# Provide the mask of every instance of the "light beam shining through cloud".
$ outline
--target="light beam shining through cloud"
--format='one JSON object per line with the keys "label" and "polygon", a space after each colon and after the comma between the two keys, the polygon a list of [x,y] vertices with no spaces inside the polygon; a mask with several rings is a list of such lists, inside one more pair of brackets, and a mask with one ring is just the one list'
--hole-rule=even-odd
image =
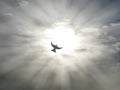
{"label": "light beam shining through cloud", "polygon": [[79,37],[76,36],[74,31],[68,24],[68,22],[58,22],[60,23],[55,23],[51,28],[46,30],[45,33],[45,35],[44,35],[46,39],[45,41],[45,43],[46,41],[45,46],[49,46],[47,47],[46,47],[48,51],[51,47],[50,44],[50,42],[52,42],[59,45],[63,47],[63,48],[56,53],[61,54],[70,54],[74,53],[74,50],[77,49],[78,45],[79,47]]}
{"label": "light beam shining through cloud", "polygon": [[[119,79],[120,73],[120,0],[0,0],[0,90],[120,90],[120,77]],[[51,51],[52,47],[51,42],[56,45],[63,48],[55,53]]]}

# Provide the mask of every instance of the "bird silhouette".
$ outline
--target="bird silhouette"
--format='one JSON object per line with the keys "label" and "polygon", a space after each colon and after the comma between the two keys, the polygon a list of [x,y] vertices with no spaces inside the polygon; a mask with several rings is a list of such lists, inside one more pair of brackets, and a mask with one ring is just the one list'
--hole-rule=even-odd
{"label": "bird silhouette", "polygon": [[55,45],[51,42],[51,46],[54,48],[50,51],[52,51],[56,53],[56,49],[62,49],[62,47],[57,47],[59,46]]}

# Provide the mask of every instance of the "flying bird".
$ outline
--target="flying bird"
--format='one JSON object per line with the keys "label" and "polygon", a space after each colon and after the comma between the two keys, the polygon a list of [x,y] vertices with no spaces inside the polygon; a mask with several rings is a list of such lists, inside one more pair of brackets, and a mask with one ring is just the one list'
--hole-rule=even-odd
{"label": "flying bird", "polygon": [[53,48],[54,49],[50,50],[56,53],[56,49],[62,49],[62,47],[57,47],[59,46],[55,45],[51,42],[51,44]]}

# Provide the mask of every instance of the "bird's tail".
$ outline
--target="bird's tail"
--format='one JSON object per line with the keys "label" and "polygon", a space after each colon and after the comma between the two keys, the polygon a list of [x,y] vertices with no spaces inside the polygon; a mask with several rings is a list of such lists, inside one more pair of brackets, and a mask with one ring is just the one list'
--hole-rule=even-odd
{"label": "bird's tail", "polygon": [[55,51],[57,50],[53,49],[50,51],[57,52]]}

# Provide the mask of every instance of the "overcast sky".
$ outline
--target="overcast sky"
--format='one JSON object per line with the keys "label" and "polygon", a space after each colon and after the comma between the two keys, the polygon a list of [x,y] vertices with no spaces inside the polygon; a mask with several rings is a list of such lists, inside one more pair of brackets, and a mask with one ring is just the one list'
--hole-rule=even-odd
{"label": "overcast sky", "polygon": [[[0,90],[120,90],[120,0],[0,0]],[[75,53],[67,55],[63,54],[62,57],[56,55],[52,55],[49,53],[54,53],[45,48],[44,46],[46,38],[43,33],[50,28],[51,28],[54,23],[59,22],[66,20],[68,20],[76,35],[80,38],[82,42],[79,42],[79,47],[75,51]]]}

